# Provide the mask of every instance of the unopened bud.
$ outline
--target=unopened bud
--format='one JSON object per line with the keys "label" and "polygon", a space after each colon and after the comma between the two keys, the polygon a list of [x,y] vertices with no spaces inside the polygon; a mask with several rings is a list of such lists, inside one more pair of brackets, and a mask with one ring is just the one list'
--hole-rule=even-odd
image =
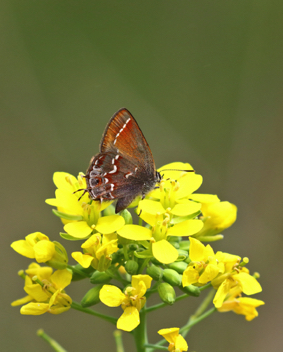
{"label": "unopened bud", "polygon": [[163,302],[169,305],[173,305],[175,303],[176,295],[174,288],[169,284],[165,282],[162,283],[158,285],[158,292],[160,297]]}
{"label": "unopened bud", "polygon": [[81,302],[82,307],[84,307],[84,308],[92,306],[100,302],[99,295],[99,293],[101,289],[103,286],[103,284],[100,284],[90,289],[85,295],[82,299]]}

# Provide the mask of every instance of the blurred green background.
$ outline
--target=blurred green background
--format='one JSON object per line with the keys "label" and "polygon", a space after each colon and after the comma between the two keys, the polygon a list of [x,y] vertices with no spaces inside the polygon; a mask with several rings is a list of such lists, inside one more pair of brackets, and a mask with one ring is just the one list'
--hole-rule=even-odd
{"label": "blurred green background", "polygon": [[[282,231],[283,165],[282,161],[283,27],[283,2],[278,0],[168,1],[63,1],[1,0],[1,57],[0,80],[2,195],[1,265],[2,269],[1,310],[1,350],[6,351],[51,351],[49,347],[34,334],[41,327],[70,351],[115,351],[112,325],[73,310],[58,316],[21,316],[18,308],[10,308],[10,302],[25,295],[22,280],[17,277],[17,270],[26,268],[30,261],[14,252],[9,246],[12,241],[20,239],[33,231],[41,231],[57,241],[62,227],[59,219],[54,217],[44,200],[53,196],[55,188],[52,182],[53,171],[66,171],[74,174],[86,170],[91,156],[97,153],[101,135],[110,117],[121,107],[127,107],[135,116],[152,150],[157,167],[177,160],[189,162],[205,179],[199,192],[215,194],[238,205],[238,221],[227,231],[223,241],[213,244],[214,249],[250,257],[249,270],[260,272],[264,291],[254,297],[265,301],[266,305],[259,308],[259,317],[250,322],[233,313],[215,314],[193,329],[187,338],[190,351],[260,352],[282,350],[282,274],[279,270],[282,258]],[[195,308],[197,300],[193,298],[152,314],[149,321],[150,343],[158,340],[157,329],[182,325]],[[78,302],[91,284],[74,284],[66,291]],[[132,336],[123,333],[126,351],[134,351]],[[102,306],[97,309],[108,314],[121,314],[120,308],[112,309]],[[77,248],[77,244],[64,242],[70,251]]]}

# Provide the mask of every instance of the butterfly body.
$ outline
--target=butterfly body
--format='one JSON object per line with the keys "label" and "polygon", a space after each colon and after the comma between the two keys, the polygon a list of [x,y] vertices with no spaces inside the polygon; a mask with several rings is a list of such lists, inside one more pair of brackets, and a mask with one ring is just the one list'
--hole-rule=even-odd
{"label": "butterfly body", "polygon": [[110,120],[106,128],[100,144],[100,152],[91,159],[90,165],[86,173],[87,189],[92,200],[118,200],[116,206],[116,213],[124,209],[138,196],[143,197],[155,187],[156,183],[160,181],[161,177],[156,170],[154,161],[149,147],[135,119],[127,109],[123,108],[118,111]]}

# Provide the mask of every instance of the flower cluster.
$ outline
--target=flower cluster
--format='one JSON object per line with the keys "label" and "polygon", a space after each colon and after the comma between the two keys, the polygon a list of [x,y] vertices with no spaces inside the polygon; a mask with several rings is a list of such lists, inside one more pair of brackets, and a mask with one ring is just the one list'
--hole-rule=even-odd
{"label": "flower cluster", "polygon": [[[257,279],[259,275],[251,275],[247,269],[248,259],[219,251],[215,253],[211,245],[206,243],[223,239],[222,232],[235,222],[237,214],[236,206],[226,201],[221,201],[216,195],[195,193],[202,184],[202,176],[195,173],[190,164],[177,162],[165,166],[158,170],[162,176],[161,183],[142,200],[137,200],[131,206],[137,205],[135,211],[138,217],[138,224],[133,223],[133,215],[126,209],[116,215],[112,202],[93,201],[87,192],[82,195],[81,191],[87,187],[83,173],[77,178],[65,172],[56,172],[53,179],[56,186],[55,198],[47,199],[46,203],[56,208],[52,212],[60,218],[64,226],[64,232],[59,234],[63,240],[84,241],[80,245],[81,249],[70,254],[77,264],[69,265],[67,252],[62,244],[56,241],[50,241],[48,236],[39,232],[32,233],[23,240],[12,242],[12,248],[21,255],[36,260],[25,272],[21,270],[20,275],[25,281],[24,289],[28,296],[12,303],[13,306],[22,304],[21,313],[35,315],[46,313],[58,314],[66,311],[72,307],[81,311],[100,302],[110,307],[121,307],[123,312],[119,319],[104,317],[117,323],[117,328],[126,331],[138,330],[140,325],[144,324],[142,316],[166,304],[172,305],[178,300],[193,296],[198,296],[206,289],[210,287],[214,293],[213,304],[219,312],[233,311],[244,316],[249,321],[258,315],[256,308],[265,302],[241,295],[252,295],[261,291],[261,287]],[[86,294],[80,304],[74,303],[64,290],[72,281],[88,278],[93,286]],[[169,351],[187,351],[188,347],[178,328],[161,329],[159,333],[169,342]],[[151,295],[157,292],[163,303],[156,306],[147,307],[146,303]],[[175,291],[177,287],[185,293],[177,297]],[[48,266],[41,267],[36,263],[44,263]]]}

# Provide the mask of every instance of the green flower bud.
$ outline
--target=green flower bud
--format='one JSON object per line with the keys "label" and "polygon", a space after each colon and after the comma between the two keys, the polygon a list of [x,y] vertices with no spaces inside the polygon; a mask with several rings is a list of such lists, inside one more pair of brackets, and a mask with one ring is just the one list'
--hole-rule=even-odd
{"label": "green flower bud", "polygon": [[163,271],[160,267],[153,265],[151,265],[151,266],[147,268],[146,273],[148,275],[154,279],[156,281],[158,281],[162,279],[163,275]]}
{"label": "green flower bud", "polygon": [[184,287],[181,286],[180,288],[181,290],[189,295],[197,297],[199,296],[201,291],[200,291],[199,287],[193,285],[189,285]]}
{"label": "green flower bud", "polygon": [[188,252],[184,250],[180,249],[178,249],[178,257],[177,261],[185,261],[188,257]]}
{"label": "green flower bud", "polygon": [[61,270],[65,269],[67,268],[68,260],[68,256],[66,251],[62,244],[56,241],[53,241],[53,242],[55,246],[55,251],[51,259],[49,261],[45,262],[50,266],[56,269]]}
{"label": "green flower bud", "polygon": [[90,278],[90,282],[93,284],[103,284],[108,283],[111,279],[112,277],[106,273],[104,272],[95,271]]}
{"label": "green flower bud", "polygon": [[132,224],[133,222],[131,213],[126,209],[125,209],[119,213],[124,219],[125,220],[125,224]]}
{"label": "green flower bud", "polygon": [[181,241],[179,245],[180,247],[180,249],[184,250],[189,251],[190,243],[190,241],[188,240],[185,240]]}
{"label": "green flower bud", "polygon": [[169,284],[165,282],[162,283],[158,285],[158,292],[160,297],[163,302],[169,305],[173,305],[175,301],[176,297],[176,294],[174,288]]}
{"label": "green flower bud", "polygon": [[85,308],[88,307],[92,306],[100,302],[99,295],[100,290],[103,286],[103,284],[100,284],[90,289],[81,300],[81,306]]}
{"label": "green flower bud", "polygon": [[172,269],[164,269],[163,274],[163,280],[173,286],[180,286],[182,283],[182,279],[181,275],[174,270]]}
{"label": "green flower bud", "polygon": [[169,269],[173,269],[174,270],[180,274],[183,274],[184,270],[187,268],[188,264],[185,262],[176,262],[172,263],[168,265]]}
{"label": "green flower bud", "polygon": [[127,272],[127,273],[131,275],[135,275],[137,273],[139,266],[137,262],[133,260],[129,260],[126,262],[125,269]]}

